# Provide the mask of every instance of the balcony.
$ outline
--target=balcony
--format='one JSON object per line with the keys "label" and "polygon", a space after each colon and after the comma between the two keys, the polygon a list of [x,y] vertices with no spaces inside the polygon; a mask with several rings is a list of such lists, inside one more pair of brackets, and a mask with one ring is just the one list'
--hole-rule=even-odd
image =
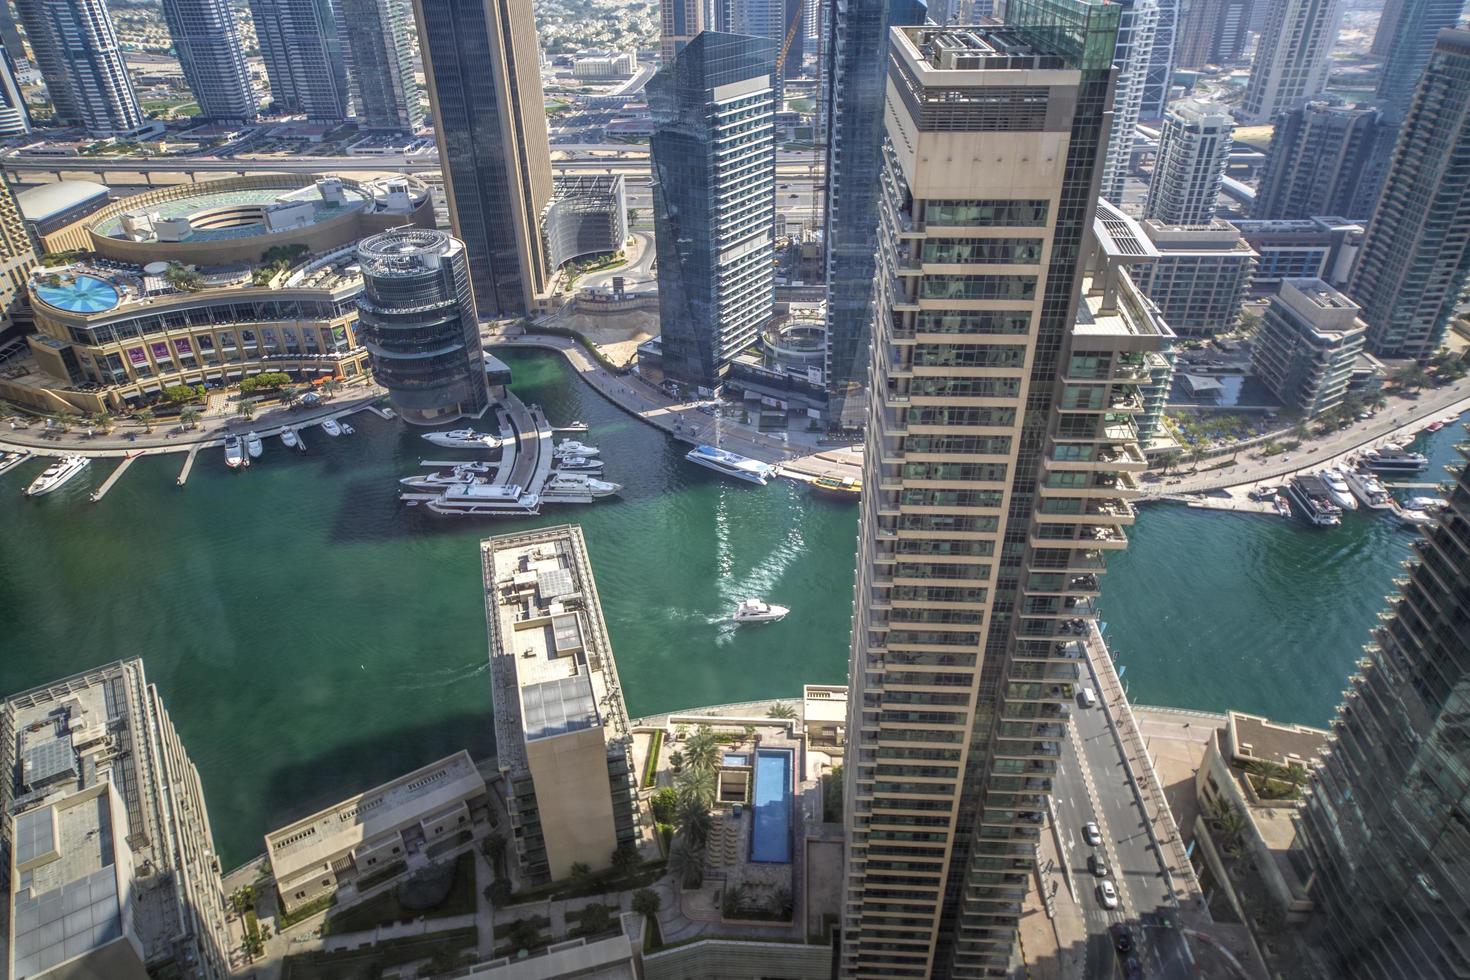
{"label": "balcony", "polygon": [[[1120,550],[1127,547],[1128,539],[1121,525],[1096,525],[1079,524],[1075,525],[1042,525],[1032,530],[1028,537],[1029,542],[1033,548],[1060,548],[1084,544],[1090,548]],[[1043,535],[1039,531],[1048,532]]]}

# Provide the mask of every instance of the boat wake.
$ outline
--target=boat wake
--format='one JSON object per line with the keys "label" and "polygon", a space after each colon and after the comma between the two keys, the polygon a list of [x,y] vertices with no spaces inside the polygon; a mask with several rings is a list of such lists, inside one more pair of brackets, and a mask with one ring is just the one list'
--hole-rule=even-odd
{"label": "boat wake", "polygon": [[488,673],[489,669],[488,660],[480,660],[471,663],[454,667],[446,667],[424,672],[413,678],[394,685],[397,690],[419,690],[446,687],[463,683]]}

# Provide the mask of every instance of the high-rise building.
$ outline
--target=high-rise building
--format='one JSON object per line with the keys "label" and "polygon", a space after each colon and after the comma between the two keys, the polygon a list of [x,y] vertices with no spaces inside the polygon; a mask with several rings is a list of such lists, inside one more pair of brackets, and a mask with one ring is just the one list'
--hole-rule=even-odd
{"label": "high-rise building", "polygon": [[1174,68],[1174,56],[1180,0],[1158,0],[1158,9],[1147,74],[1145,80],[1140,110],[1143,119],[1161,119],[1169,102]]}
{"label": "high-rise building", "polygon": [[1391,48],[1398,22],[1405,5],[1404,0],[1384,0],[1380,16],[1369,52],[1371,56],[1382,59],[1386,58]]}
{"label": "high-rise building", "polygon": [[501,3],[490,0],[415,0],[414,6],[452,230],[467,248],[478,314],[485,319],[525,316],[534,312],[548,285],[549,269],[539,222],[552,193],[551,165],[535,26],[529,2]]}
{"label": "high-rise building", "polygon": [[553,197],[541,219],[551,269],[558,269],[574,259],[619,252],[624,247],[629,231],[624,175],[574,174],[558,177],[554,182]]}
{"label": "high-rise building", "polygon": [[31,132],[31,120],[30,113],[17,79],[15,65],[9,47],[0,47],[0,136],[10,136]]}
{"label": "high-rise building", "polygon": [[359,299],[358,331],[371,360],[375,380],[386,389],[397,413],[408,423],[431,425],[465,416],[479,417],[490,404],[484,358],[464,244],[441,231],[422,229],[390,230],[361,242],[356,250],[365,285]]}
{"label": "high-rise building", "polygon": [[1254,296],[1268,295],[1277,291],[1283,279],[1302,278],[1321,279],[1335,288],[1346,289],[1364,237],[1364,225],[1336,216],[1314,216],[1307,219],[1279,220],[1234,220],[1230,223],[1238,229],[1242,238],[1257,255],[1256,266],[1250,278],[1250,292]]}
{"label": "high-rise building", "polygon": [[608,867],[617,848],[635,844],[639,834],[637,799],[638,774],[634,767],[630,724],[582,530],[570,524],[524,532],[500,535],[480,541],[498,766],[507,786],[506,801],[514,829],[512,853],[523,881],[564,880],[579,863],[596,870]]}
{"label": "high-rise building", "polygon": [[1354,366],[1363,346],[1365,326],[1358,318],[1358,305],[1320,279],[1285,279],[1278,293],[1270,298],[1252,349],[1252,371],[1286,406],[1302,413],[1305,418],[1314,418],[1339,406],[1346,395]]}
{"label": "high-rise building", "polygon": [[721,386],[732,356],[750,345],[772,317],[774,298],[775,142],[774,112],[776,43],[767,39],[704,31],[648,81],[647,97],[655,128],[650,145],[655,236],[659,274],[660,321],[664,374],[677,382],[712,390]]}
{"label": "high-rise building", "polygon": [[1162,124],[1155,166],[1144,205],[1144,215],[1166,224],[1208,224],[1213,218],[1231,145],[1234,122],[1227,109],[1214,103],[1189,98],[1172,104]]}
{"label": "high-rise building", "polygon": [[707,10],[708,0],[660,0],[661,36],[660,63],[665,66],[671,64],[674,58],[693,38],[706,29],[716,29],[719,25],[707,22]]}
{"label": "high-rise building", "polygon": [[1174,67],[1184,69],[1197,69],[1209,65],[1230,65],[1239,60],[1246,44],[1253,0],[1182,0],[1180,25],[1176,37]]}
{"label": "high-rise building", "polygon": [[1406,113],[1440,31],[1458,24],[1466,0],[1404,0],[1392,28],[1390,44],[1383,55],[1385,59],[1374,98],[1375,104],[1391,122],[1398,123]]}
{"label": "high-rise building", "polygon": [[16,23],[16,19],[9,2],[0,3],[0,45],[10,52],[12,59],[22,60],[27,59],[26,48]]}
{"label": "high-rise building", "polygon": [[1250,214],[1256,219],[1297,219],[1320,215],[1340,215],[1362,219],[1368,217],[1376,200],[1363,193],[1379,139],[1392,140],[1392,131],[1384,126],[1376,109],[1341,106],[1319,101],[1278,115]]}
{"label": "high-rise building", "polygon": [[1381,358],[1428,358],[1439,347],[1470,272],[1470,171],[1463,162],[1470,157],[1470,32],[1442,30],[1401,128],[1348,293],[1360,304],[1368,329],[1368,350]]}
{"label": "high-rise building", "polygon": [[825,144],[828,197],[826,212],[826,287],[827,349],[825,363],[829,420],[860,427],[866,414],[865,400],[872,307],[872,288],[877,232],[878,177],[882,169],[881,150],[889,36],[892,26],[922,24],[926,13],[923,4],[914,0],[852,0],[831,7],[822,70],[827,127]]}
{"label": "high-rise building", "polygon": [[350,81],[355,114],[362,129],[413,133],[424,121],[411,44],[413,34],[411,0],[339,0],[343,30],[351,63]]}
{"label": "high-rise building", "polygon": [[1158,0],[1123,0],[1115,61],[1119,68],[1115,86],[1112,123],[1104,163],[1099,197],[1110,202],[1121,203],[1125,186],[1151,62],[1159,9]]}
{"label": "high-rise building", "polygon": [[1138,386],[1149,374],[1146,354],[1165,343],[1159,331],[1129,329],[1126,314],[1095,331],[1083,328],[1079,300],[1083,246],[1092,226],[1111,95],[1119,4],[1084,0],[1009,0],[1005,27],[897,28],[891,34],[870,399],[851,660],[845,805],[847,856],[840,969],[843,977],[981,977],[1005,973],[1056,768],[1055,740],[1064,737],[1068,703],[1077,693],[1076,619],[1089,617],[1104,549],[1124,547],[1143,458],[1132,417],[1145,409]]}
{"label": "high-rise building", "polygon": [[1178,336],[1207,337],[1232,331],[1238,324],[1258,255],[1231,223],[1218,219],[1202,225],[1166,225],[1152,219],[1142,222],[1144,234],[1157,253],[1157,259],[1134,274],[1139,285]]}
{"label": "high-rise building", "polygon": [[1320,94],[1325,88],[1331,65],[1330,55],[1337,33],[1342,11],[1342,0],[1272,0],[1266,3],[1266,22],[1260,37],[1241,111],[1242,121],[1249,123],[1269,123],[1277,114],[1297,108]]}
{"label": "high-rise building", "polygon": [[44,79],[58,125],[81,127],[94,136],[133,136],[148,128],[127,72],[126,65],[105,0],[16,0],[16,11],[29,39],[36,65]]}
{"label": "high-rise building", "polygon": [[245,120],[255,118],[258,109],[232,4],[227,0],[163,0],[162,11],[185,79],[200,109],[200,117],[211,120]]}
{"label": "high-rise building", "polygon": [[230,976],[234,945],[226,919],[223,888],[199,774],[189,758],[156,687],[147,681],[141,659],[113,663],[8,697],[0,708],[0,812],[9,874],[9,920],[7,976],[21,978],[173,976],[220,980]]}
{"label": "high-rise building", "polygon": [[30,228],[22,215],[15,193],[7,177],[0,175],[0,336],[10,327],[20,298],[26,296],[28,275],[38,260],[37,244]]}
{"label": "high-rise building", "polygon": [[1320,768],[1314,771],[1298,821],[1314,875],[1311,890],[1319,932],[1315,946],[1324,964],[1321,976],[1358,980],[1450,980],[1470,973],[1464,932],[1470,917],[1470,897],[1466,894],[1467,748],[1462,736],[1470,654],[1464,623],[1470,568],[1470,470],[1462,467],[1436,521],[1413,546],[1416,556],[1384,611],[1331,724],[1332,737]]}
{"label": "high-rise building", "polygon": [[304,113],[310,120],[332,122],[346,119],[349,95],[347,61],[333,0],[248,0],[261,54],[268,75],[274,109],[280,113]]}

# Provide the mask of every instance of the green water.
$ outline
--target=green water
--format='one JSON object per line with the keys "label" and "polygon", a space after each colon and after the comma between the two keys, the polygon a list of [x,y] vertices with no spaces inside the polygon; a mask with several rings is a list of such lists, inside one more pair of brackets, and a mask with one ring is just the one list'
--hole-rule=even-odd
{"label": "green water", "polygon": [[[477,540],[489,534],[566,521],[583,525],[631,714],[705,704],[799,694],[802,682],[843,682],[846,671],[857,510],[779,481],[765,488],[732,483],[682,460],[683,450],[581,386],[556,355],[507,351],[521,397],[544,405],[553,421],[585,419],[623,493],[617,501],[554,509],[532,520],[485,522],[436,518],[398,505],[396,478],[415,471],[418,459],[460,456],[368,414],[353,417],[357,435],[334,440],[311,428],[304,457],[267,440],[265,457],[243,474],[227,472],[219,449],[201,456],[185,490],[173,486],[182,457],[141,459],[95,507],[85,498],[113,464],[101,460],[59,493],[31,502],[18,495],[42,464],[30,462],[0,479],[0,691],[15,691],[117,658],[142,655],[204,780],[216,839],[227,866],[258,852],[266,829],[464,746],[477,754],[493,750]],[[1230,705],[1298,721],[1324,722],[1411,538],[1384,520],[1351,515],[1343,528],[1323,533],[1293,522],[1160,508],[1145,510],[1133,532],[1135,544],[1105,578],[1103,610],[1136,699],[1210,709]],[[736,629],[722,620],[747,595],[794,607],[782,624]],[[1446,432],[1435,452],[1448,460]]]}

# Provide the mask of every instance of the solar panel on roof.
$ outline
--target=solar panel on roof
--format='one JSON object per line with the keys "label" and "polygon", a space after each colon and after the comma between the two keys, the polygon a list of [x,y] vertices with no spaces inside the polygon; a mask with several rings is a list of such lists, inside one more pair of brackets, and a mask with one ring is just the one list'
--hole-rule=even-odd
{"label": "solar panel on roof", "polygon": [[597,709],[589,677],[585,673],[526,686],[522,691],[524,728],[528,741],[591,728],[599,724]]}
{"label": "solar panel on roof", "polygon": [[122,934],[115,874],[109,866],[37,897],[28,892],[17,893],[14,899],[15,975],[21,977],[32,976],[114,940]]}
{"label": "solar panel on roof", "polygon": [[570,570],[561,568],[537,572],[537,587],[543,601],[549,601],[560,597],[574,594],[576,590],[573,578]]}
{"label": "solar panel on roof", "polygon": [[38,743],[26,749],[24,757],[23,781],[27,787],[43,786],[62,777],[76,777],[76,757],[69,738],[60,738]]}
{"label": "solar panel on roof", "polygon": [[24,812],[16,818],[15,861],[19,864],[26,864],[43,854],[51,852],[55,848],[54,830],[52,820],[52,811],[49,807]]}

